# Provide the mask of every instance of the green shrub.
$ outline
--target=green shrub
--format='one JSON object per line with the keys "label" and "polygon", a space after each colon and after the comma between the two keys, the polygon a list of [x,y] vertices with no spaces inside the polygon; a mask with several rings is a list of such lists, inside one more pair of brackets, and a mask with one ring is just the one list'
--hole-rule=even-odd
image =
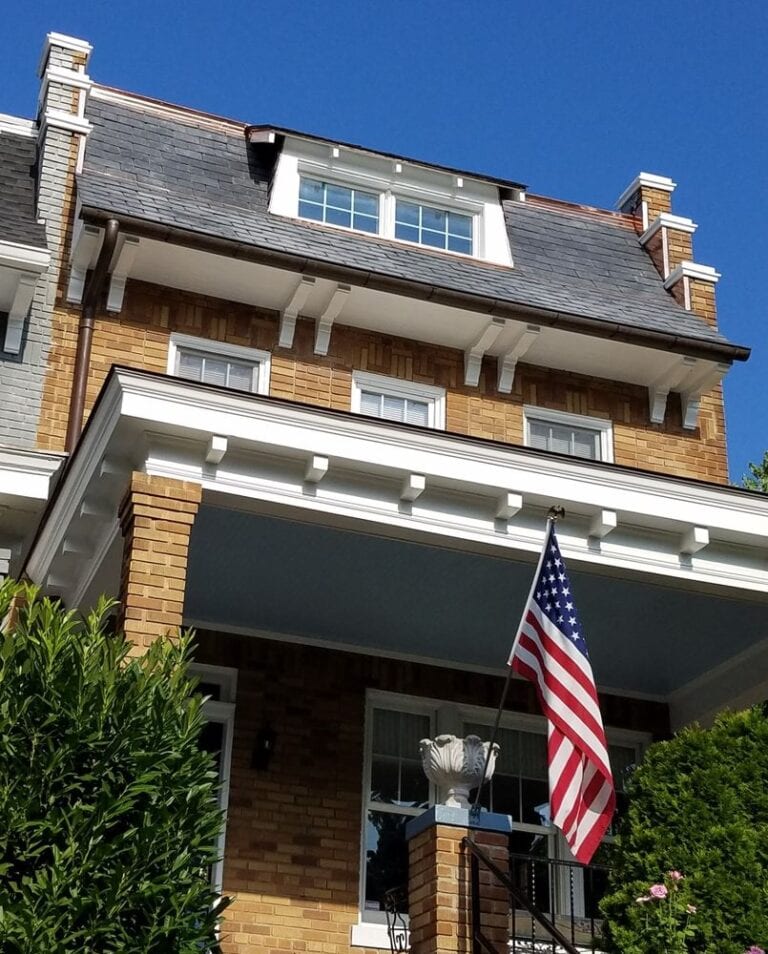
{"label": "green shrub", "polygon": [[8,606],[20,587],[8,581],[0,586],[0,769],[0,950],[5,954],[92,952],[198,953],[215,948],[216,904],[208,873],[222,819],[216,804],[216,776],[211,757],[198,748],[202,702],[187,674],[189,640],[159,639],[142,659],[128,659],[125,639],[104,632],[105,604],[85,621],[25,588],[18,613],[8,614]]}
{"label": "green shrub", "polygon": [[768,946],[768,719],[758,708],[744,712],[723,714],[709,731],[696,726],[684,729],[673,740],[652,745],[629,783],[629,807],[612,854],[613,869],[609,891],[603,902],[608,940],[613,950],[626,954],[657,954],[657,948],[647,941],[648,903],[638,902],[652,883],[661,881],[665,872],[676,869],[685,875],[686,896],[697,909],[689,924],[693,931],[684,949],[711,954],[739,954],[752,945]]}

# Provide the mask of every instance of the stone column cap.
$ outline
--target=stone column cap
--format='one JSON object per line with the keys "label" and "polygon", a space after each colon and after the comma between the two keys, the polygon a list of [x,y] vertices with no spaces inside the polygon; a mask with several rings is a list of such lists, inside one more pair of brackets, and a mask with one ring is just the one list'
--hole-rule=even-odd
{"label": "stone column cap", "polygon": [[677,185],[671,178],[652,173],[640,172],[632,181],[622,193],[616,203],[616,208],[621,209],[641,188],[645,188],[672,193]]}
{"label": "stone column cap", "polygon": [[460,808],[437,804],[406,824],[406,839],[410,840],[422,832],[436,825],[444,825],[468,829],[495,832],[509,835],[514,829],[514,824],[511,816],[483,811],[476,813],[470,809]]}
{"label": "stone column cap", "polygon": [[50,32],[46,35],[38,67],[38,74],[41,78],[48,63],[48,58],[51,48],[56,47],[72,51],[74,53],[79,53],[84,55],[87,61],[94,47],[87,40],[56,32]]}

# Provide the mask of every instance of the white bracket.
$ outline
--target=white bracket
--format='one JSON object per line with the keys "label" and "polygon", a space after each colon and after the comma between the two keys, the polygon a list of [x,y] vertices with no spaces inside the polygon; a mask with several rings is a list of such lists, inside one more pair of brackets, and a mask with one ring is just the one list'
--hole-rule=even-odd
{"label": "white bracket", "polygon": [[116,515],[114,510],[105,500],[94,497],[86,497],[80,505],[79,512],[81,517],[88,517],[100,519],[105,519]]}
{"label": "white bracket", "polygon": [[38,273],[28,272],[23,272],[19,275],[12,304],[8,315],[3,350],[9,353],[16,354],[20,353],[24,325],[31,303],[38,277]]}
{"label": "white bracket", "polygon": [[590,539],[597,540],[602,540],[617,527],[617,515],[615,511],[607,510],[600,510],[593,518],[590,524],[588,535]]}
{"label": "white bracket", "polygon": [[84,541],[75,539],[64,538],[61,547],[61,553],[64,555],[70,555],[85,558],[90,558],[93,554],[92,547]]}
{"label": "white bracket", "polygon": [[517,362],[525,355],[536,340],[541,330],[540,326],[533,324],[527,324],[520,332],[511,348],[503,355],[498,357],[498,373],[497,388],[500,393],[511,393],[513,386]]}
{"label": "white bracket", "polygon": [[108,478],[111,477],[121,477],[125,475],[128,468],[126,461],[120,458],[105,456],[102,460],[99,466],[99,476]]}
{"label": "white bracket", "polygon": [[86,224],[80,219],[76,219],[72,244],[72,253],[70,274],[66,297],[67,302],[71,304],[81,304],[84,290],[87,271],[93,261],[100,243],[101,230],[95,226]]}
{"label": "white bracket", "polygon": [[685,357],[676,357],[660,376],[648,386],[649,402],[649,416],[651,423],[660,424],[664,422],[669,391],[679,387],[697,365],[697,359],[685,355]]}
{"label": "white bracket", "polygon": [[308,298],[316,283],[315,277],[302,276],[295,288],[288,302],[281,312],[278,346],[282,348],[292,348],[293,344],[297,318]]}
{"label": "white bracket", "polygon": [[504,520],[509,520],[515,516],[522,508],[523,504],[523,498],[521,494],[510,492],[504,492],[497,500],[496,511],[495,515],[497,519]]}
{"label": "white bracket", "polygon": [[730,368],[728,364],[721,363],[714,365],[706,365],[696,373],[692,374],[683,384],[681,392],[681,398],[683,421],[683,428],[691,430],[698,426],[698,418],[702,396],[710,391],[719,383]]}
{"label": "white bracket", "polygon": [[311,484],[317,484],[324,478],[328,471],[329,467],[329,461],[327,457],[319,455],[312,455],[307,462],[304,478],[305,482]]}
{"label": "white bracket", "polygon": [[123,238],[122,244],[113,259],[114,263],[111,275],[106,307],[107,311],[118,314],[122,309],[126,283],[140,245],[140,238],[128,235]]}
{"label": "white bracket", "polygon": [[709,545],[710,541],[709,531],[706,527],[693,526],[683,533],[680,543],[680,553],[684,555],[693,555]]}
{"label": "white bracket", "polygon": [[217,465],[219,464],[227,452],[228,446],[228,441],[226,437],[221,435],[212,435],[208,442],[205,458],[205,462],[210,464]]}
{"label": "white bracket", "polygon": [[412,502],[418,498],[424,491],[426,486],[426,480],[424,475],[416,474],[410,474],[405,477],[401,488],[400,497],[401,501],[406,502]]}
{"label": "white bracket", "polygon": [[347,302],[352,286],[344,284],[338,284],[335,289],[329,302],[317,322],[314,350],[315,355],[323,356],[327,355],[332,327],[335,320],[340,314]]}
{"label": "white bracket", "polygon": [[475,387],[478,385],[483,356],[494,343],[505,326],[504,319],[494,318],[486,326],[475,342],[464,352],[465,386]]}

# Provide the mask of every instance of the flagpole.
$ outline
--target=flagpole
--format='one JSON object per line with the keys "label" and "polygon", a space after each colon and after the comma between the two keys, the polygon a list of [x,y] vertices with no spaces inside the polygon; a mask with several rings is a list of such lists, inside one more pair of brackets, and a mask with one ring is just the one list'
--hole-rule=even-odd
{"label": "flagpole", "polygon": [[[479,802],[496,738],[499,728],[512,676],[512,667],[508,663],[506,677],[490,738],[480,781],[470,813],[476,817],[480,810]],[[546,541],[549,537],[550,529],[565,513],[563,506],[552,506],[548,512],[545,530],[545,543],[542,548],[532,582],[528,598],[524,603],[523,615],[532,598],[546,554]],[[513,657],[520,636],[524,615],[518,628],[509,659]]]}

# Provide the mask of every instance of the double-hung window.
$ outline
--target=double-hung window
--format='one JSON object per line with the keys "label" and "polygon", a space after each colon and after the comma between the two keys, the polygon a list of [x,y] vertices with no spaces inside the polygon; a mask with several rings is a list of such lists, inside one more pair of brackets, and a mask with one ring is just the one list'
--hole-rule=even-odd
{"label": "double-hung window", "polygon": [[534,407],[526,407],[524,411],[525,427],[525,444],[534,448],[599,461],[613,461],[612,426],[610,421],[580,415]]}
{"label": "double-hung window", "polygon": [[358,413],[387,420],[435,428],[445,428],[445,392],[442,388],[361,372],[354,372],[352,391],[352,410]]}
{"label": "double-hung window", "polygon": [[300,181],[299,206],[299,213],[301,217],[325,223],[375,234],[379,232],[379,196],[376,194],[303,176]]}
{"label": "double-hung window", "polygon": [[241,346],[184,335],[172,334],[169,346],[168,373],[185,379],[253,393],[269,394],[269,375],[270,355],[266,352]]}

